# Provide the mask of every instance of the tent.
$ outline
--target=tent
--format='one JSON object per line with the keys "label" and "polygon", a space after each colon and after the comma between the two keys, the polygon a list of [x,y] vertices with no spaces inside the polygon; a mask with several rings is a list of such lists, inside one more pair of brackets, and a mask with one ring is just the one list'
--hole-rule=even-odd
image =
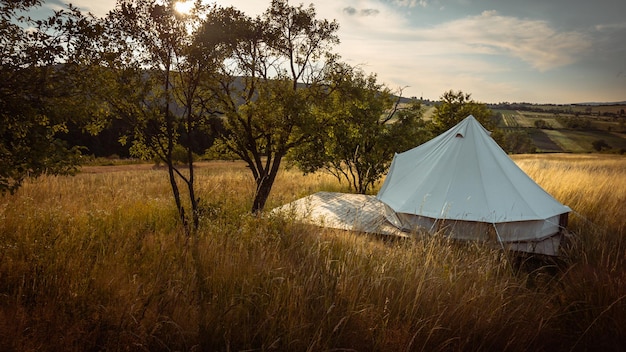
{"label": "tent", "polygon": [[550,255],[557,255],[570,209],[553,198],[518,167],[490,136],[490,134],[471,114],[454,127],[435,138],[413,149],[395,155],[386,178],[376,198],[384,203],[386,219],[397,227],[405,231],[424,229],[430,232],[442,231],[454,239],[489,241],[512,250]]}

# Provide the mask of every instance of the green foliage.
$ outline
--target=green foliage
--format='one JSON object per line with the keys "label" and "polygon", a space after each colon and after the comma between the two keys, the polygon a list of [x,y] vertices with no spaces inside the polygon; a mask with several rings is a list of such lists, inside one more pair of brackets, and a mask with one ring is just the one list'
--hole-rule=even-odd
{"label": "green foliage", "polygon": [[471,94],[460,91],[456,92],[452,90],[444,93],[440,98],[440,103],[436,105],[434,113],[432,117],[432,132],[436,135],[441,134],[457,124],[469,115],[473,115],[487,130],[494,131],[496,126],[496,122],[492,113],[488,108],[486,104],[477,102],[471,99]]}
{"label": "green foliage", "polygon": [[601,151],[606,149],[610,149],[611,148],[609,144],[604,140],[603,139],[599,139],[592,142],[592,144],[593,148],[597,151]]}
{"label": "green foliage", "polygon": [[[111,116],[125,120],[130,128],[120,141],[132,144],[130,151],[132,155],[148,160],[158,160],[167,166],[170,183],[181,221],[184,225],[193,224],[194,229],[199,227],[198,202],[195,192],[193,163],[196,153],[203,153],[213,141],[213,129],[216,125],[215,110],[212,106],[209,90],[204,87],[210,84],[220,58],[210,53],[218,52],[219,41],[211,41],[204,37],[202,30],[208,23],[215,24],[212,29],[223,28],[223,23],[229,12],[197,2],[189,15],[179,14],[174,8],[174,1],[138,0],[120,0],[115,8],[103,21],[108,36],[101,37],[103,51],[99,58],[102,66],[109,67],[102,85],[106,89],[99,89],[100,98],[106,101]],[[187,217],[177,181],[182,181],[186,187],[191,207],[191,223]],[[186,173],[179,169],[179,165],[186,165]]]}
{"label": "green foliage", "polygon": [[557,121],[567,128],[571,129],[582,130],[586,130],[591,129],[592,125],[591,124],[591,120],[587,118],[575,116],[558,116]]}
{"label": "green foliage", "polygon": [[333,90],[316,112],[321,118],[328,121],[328,125],[319,137],[294,149],[289,159],[302,170],[307,173],[315,172],[319,169],[327,170],[338,179],[347,181],[353,191],[365,194],[385,173],[395,153],[404,151],[418,145],[428,139],[422,118],[421,104],[415,100],[404,106],[400,106],[399,99],[394,97],[389,89],[377,82],[376,75],[366,75],[362,70],[344,65],[335,66],[328,74],[329,85]]}
{"label": "green foliage", "polygon": [[538,119],[534,121],[534,124],[535,128],[544,129],[552,129],[552,127],[549,123],[542,119]]}
{"label": "green foliage", "polygon": [[201,16],[216,15],[203,6],[195,8],[193,16],[181,16],[173,9],[173,2],[162,3],[150,0],[119,1],[117,8],[107,16],[105,23],[111,36],[103,39],[106,53],[101,60],[111,67],[109,82],[112,88],[103,93],[114,115],[127,120],[132,128],[124,139],[133,141],[135,154],[158,157],[168,165],[175,145],[179,144],[192,150],[190,136],[201,131],[205,133],[211,129],[206,127],[212,115],[199,107],[201,77],[210,69],[210,62],[200,63],[195,56],[193,45],[196,30],[201,26]]}
{"label": "green foliage", "polygon": [[39,176],[43,174],[65,174],[74,172],[80,159],[80,147],[69,147],[60,137],[67,132],[67,125],[71,123],[82,126],[88,123],[90,103],[83,98],[79,83],[85,80],[84,72],[79,65],[83,59],[83,48],[88,45],[94,32],[86,29],[93,29],[91,19],[83,16],[77,9],[70,6],[66,9],[57,11],[48,19],[35,21],[21,15],[19,11],[27,11],[40,5],[42,1],[3,1],[0,8],[0,193],[12,192],[19,188],[26,178]]}
{"label": "green foliage", "polygon": [[517,154],[536,153],[536,147],[530,135],[524,130],[517,129],[510,131],[497,130],[491,135],[494,140],[496,140],[503,150],[510,154]]}
{"label": "green foliage", "polygon": [[497,128],[498,121],[501,117],[490,110],[486,104],[477,102],[471,99],[471,94],[460,91],[456,92],[451,90],[442,94],[440,103],[436,106],[430,126],[432,133],[436,135],[446,131],[468,116],[473,115],[481,124],[484,127],[492,133],[492,137],[503,149],[509,153],[533,153],[536,149],[528,133],[521,131],[502,131]]}
{"label": "green foliage", "polygon": [[290,6],[286,0],[274,0],[263,15],[254,19],[235,11],[230,11],[230,19],[224,22],[228,30],[214,32],[214,24],[204,28],[200,37],[208,39],[217,37],[223,40],[221,47],[225,50],[223,58],[230,58],[222,62],[216,84],[210,87],[216,98],[217,109],[223,113],[224,129],[220,133],[221,146],[245,161],[253,175],[257,186],[252,207],[253,213],[263,210],[284,156],[293,148],[303,143],[316,139],[323,130],[324,122],[313,113],[314,107],[322,102],[322,93],[319,74],[324,65],[333,61],[330,47],[339,41],[336,36],[337,23],[317,19],[314,7]]}

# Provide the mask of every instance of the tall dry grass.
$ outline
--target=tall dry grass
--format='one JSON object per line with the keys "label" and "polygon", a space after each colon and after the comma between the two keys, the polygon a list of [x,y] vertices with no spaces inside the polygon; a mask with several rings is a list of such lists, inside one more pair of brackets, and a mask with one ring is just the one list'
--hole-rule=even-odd
{"label": "tall dry grass", "polygon": [[[115,168],[116,172],[101,172],[97,167],[74,177],[46,177],[26,184],[17,194],[0,198],[0,350],[30,351],[37,350],[198,350],[200,345],[216,351],[243,350],[317,351],[324,350],[395,351],[436,351],[619,350],[626,341],[626,277],[624,273],[624,200],[626,159],[574,156],[516,156],[517,162],[550,193],[576,211],[569,227],[576,236],[564,264],[528,271],[511,266],[511,255],[473,243],[459,244],[438,236],[419,241],[385,241],[367,236],[305,226],[287,218],[248,215],[255,184],[241,162],[210,163],[198,169],[198,192],[202,199],[201,258],[207,291],[202,298],[206,313],[204,334],[199,334],[196,276],[189,245],[176,221],[176,213],[164,170]],[[294,171],[282,171],[267,205],[271,208],[319,190],[347,191],[326,174],[303,176]]]}
{"label": "tall dry grass", "polygon": [[567,266],[565,272],[559,276],[559,288],[553,293],[562,311],[558,312],[558,320],[570,334],[574,350],[619,350],[626,346],[626,305],[626,160],[623,156],[597,155],[557,155],[549,156],[533,155],[516,158],[517,163],[546,190],[571,208],[569,229],[574,235],[571,248],[565,253]]}
{"label": "tall dry grass", "polygon": [[612,272],[619,273],[626,271],[626,239],[623,235],[626,227],[626,163],[624,157],[618,156],[555,155],[551,157],[527,156],[518,158],[518,165],[551,194],[572,208],[573,212],[570,215],[569,229],[575,234],[574,247],[569,256],[582,256],[576,260],[587,265],[599,266]]}

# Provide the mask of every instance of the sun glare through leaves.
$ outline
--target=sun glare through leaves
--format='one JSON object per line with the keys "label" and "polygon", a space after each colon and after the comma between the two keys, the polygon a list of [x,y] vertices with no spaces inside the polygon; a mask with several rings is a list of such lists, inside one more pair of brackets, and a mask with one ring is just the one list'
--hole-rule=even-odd
{"label": "sun glare through leaves", "polygon": [[193,8],[194,4],[195,3],[191,0],[187,0],[189,1],[179,1],[174,4],[174,9],[178,12],[182,14],[189,14]]}

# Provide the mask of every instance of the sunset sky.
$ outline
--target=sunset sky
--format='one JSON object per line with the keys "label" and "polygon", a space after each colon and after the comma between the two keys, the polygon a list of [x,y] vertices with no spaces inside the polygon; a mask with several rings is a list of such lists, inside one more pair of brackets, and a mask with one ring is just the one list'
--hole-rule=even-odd
{"label": "sunset sky", "polygon": [[[347,63],[361,65],[366,72],[377,73],[379,81],[393,89],[404,88],[404,96],[414,96],[437,100],[446,90],[461,90],[472,95],[475,100],[489,103],[508,102],[555,103],[607,102],[626,101],[626,2],[622,0],[529,0],[523,1],[499,0],[310,0],[306,1],[290,1],[290,5],[313,4],[319,18],[337,20],[340,26],[338,34],[341,42],[335,49]],[[270,0],[217,0],[218,5],[236,7],[252,17],[261,13],[270,5]],[[115,0],[72,0],[73,5],[102,17],[115,6]],[[56,8],[65,0],[48,0],[44,6]]]}

